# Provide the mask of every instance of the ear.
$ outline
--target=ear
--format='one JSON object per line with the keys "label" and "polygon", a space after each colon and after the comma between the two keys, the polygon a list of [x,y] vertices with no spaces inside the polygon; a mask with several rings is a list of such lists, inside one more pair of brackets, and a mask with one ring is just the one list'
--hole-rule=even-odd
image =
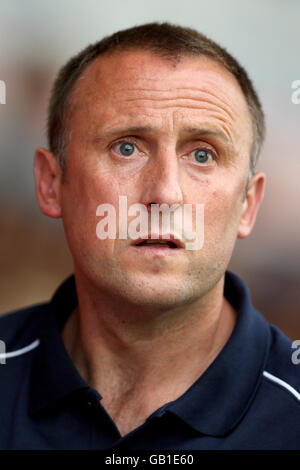
{"label": "ear", "polygon": [[62,214],[61,205],[61,169],[57,157],[47,149],[41,147],[37,149],[35,157],[34,168],[36,187],[36,194],[39,206],[42,212],[49,217],[60,218]]}
{"label": "ear", "polygon": [[250,182],[244,202],[237,234],[238,238],[245,238],[250,234],[255,222],[256,216],[264,195],[265,181],[265,174],[261,173],[255,173],[252,178]]}

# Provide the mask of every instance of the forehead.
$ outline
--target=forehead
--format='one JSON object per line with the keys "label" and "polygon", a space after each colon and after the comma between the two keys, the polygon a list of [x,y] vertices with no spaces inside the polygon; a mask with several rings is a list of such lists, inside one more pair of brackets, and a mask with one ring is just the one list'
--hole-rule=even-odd
{"label": "forehead", "polygon": [[83,73],[77,82],[72,93],[71,101],[73,110],[82,123],[83,118],[90,128],[101,125],[112,126],[122,124],[129,120],[133,124],[140,125],[139,119],[149,121],[160,126],[160,121],[176,127],[194,120],[204,120],[215,121],[216,125],[228,127],[228,132],[231,138],[240,134],[241,129],[252,137],[251,116],[245,98],[237,81],[233,75],[221,65],[207,57],[184,57],[175,65],[171,62],[148,51],[140,50],[130,50],[102,56],[95,60]]}

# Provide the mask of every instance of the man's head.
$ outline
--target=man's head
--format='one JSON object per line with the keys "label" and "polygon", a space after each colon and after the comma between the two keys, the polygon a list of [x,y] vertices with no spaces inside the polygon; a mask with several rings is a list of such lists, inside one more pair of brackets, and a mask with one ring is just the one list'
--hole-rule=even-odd
{"label": "man's head", "polygon": [[[115,35],[115,49],[89,61],[69,91],[65,112],[55,121],[55,97],[51,102],[49,124],[50,150],[38,149],[35,164],[38,200],[42,211],[50,217],[62,217],[69,246],[74,259],[75,273],[81,282],[105,293],[140,305],[168,308],[203,298],[222,278],[229,262],[237,237],[245,237],[250,233],[263,195],[265,175],[256,172],[247,186],[250,154],[257,136],[263,136],[263,118],[258,101],[249,81],[242,69],[237,73],[241,80],[221,61],[212,57],[210,42],[206,44],[207,54],[198,54],[192,46],[189,54],[162,54],[149,47],[124,47],[121,39],[123,34],[133,35],[138,29]],[[131,239],[108,239],[100,241],[96,236],[97,217],[96,211],[99,204],[108,203],[118,209],[119,196],[126,196],[128,206],[139,203],[150,209],[152,204],[204,205],[204,244],[201,250],[169,249],[162,254],[162,248],[137,247]],[[159,27],[169,35],[178,32],[178,43],[185,43],[179,33],[188,35],[199,34],[168,25],[148,25],[139,29],[146,35],[155,30],[157,43]],[[68,135],[64,149],[58,145],[65,127]],[[65,75],[66,67],[61,73],[53,93],[58,93],[60,83]],[[237,71],[234,60],[230,58],[232,68]],[[259,130],[255,139],[255,125]],[[242,85],[248,89],[247,97]],[[65,172],[63,178],[61,165]]]}

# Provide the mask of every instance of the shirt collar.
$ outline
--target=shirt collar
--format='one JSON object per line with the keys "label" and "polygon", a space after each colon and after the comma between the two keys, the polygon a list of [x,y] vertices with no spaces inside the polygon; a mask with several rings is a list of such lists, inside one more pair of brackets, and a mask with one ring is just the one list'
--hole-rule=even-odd
{"label": "shirt collar", "polygon": [[[176,415],[186,423],[199,432],[209,435],[221,436],[230,431],[244,415],[253,399],[261,378],[267,358],[269,346],[269,329],[267,323],[251,303],[249,292],[243,281],[230,271],[226,271],[224,289],[224,295],[239,313],[233,333],[215,360],[194,384],[180,397],[161,408]],[[93,391],[82,378],[73,363],[66,350],[61,337],[60,331],[64,323],[77,304],[75,280],[73,274],[57,290],[43,315],[43,321],[40,338],[40,346],[35,354],[31,380],[30,411],[33,415],[69,395],[81,391]]]}

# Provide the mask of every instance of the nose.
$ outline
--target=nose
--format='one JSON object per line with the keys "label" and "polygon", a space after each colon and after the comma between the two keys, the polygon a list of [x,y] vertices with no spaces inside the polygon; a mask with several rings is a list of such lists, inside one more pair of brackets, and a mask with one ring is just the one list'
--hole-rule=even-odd
{"label": "nose", "polygon": [[171,206],[174,204],[182,204],[183,196],[180,181],[180,177],[178,157],[175,152],[169,150],[160,153],[157,157],[152,159],[152,164],[147,168],[147,172],[144,176],[143,186],[142,203],[149,208],[153,204],[167,204]]}

